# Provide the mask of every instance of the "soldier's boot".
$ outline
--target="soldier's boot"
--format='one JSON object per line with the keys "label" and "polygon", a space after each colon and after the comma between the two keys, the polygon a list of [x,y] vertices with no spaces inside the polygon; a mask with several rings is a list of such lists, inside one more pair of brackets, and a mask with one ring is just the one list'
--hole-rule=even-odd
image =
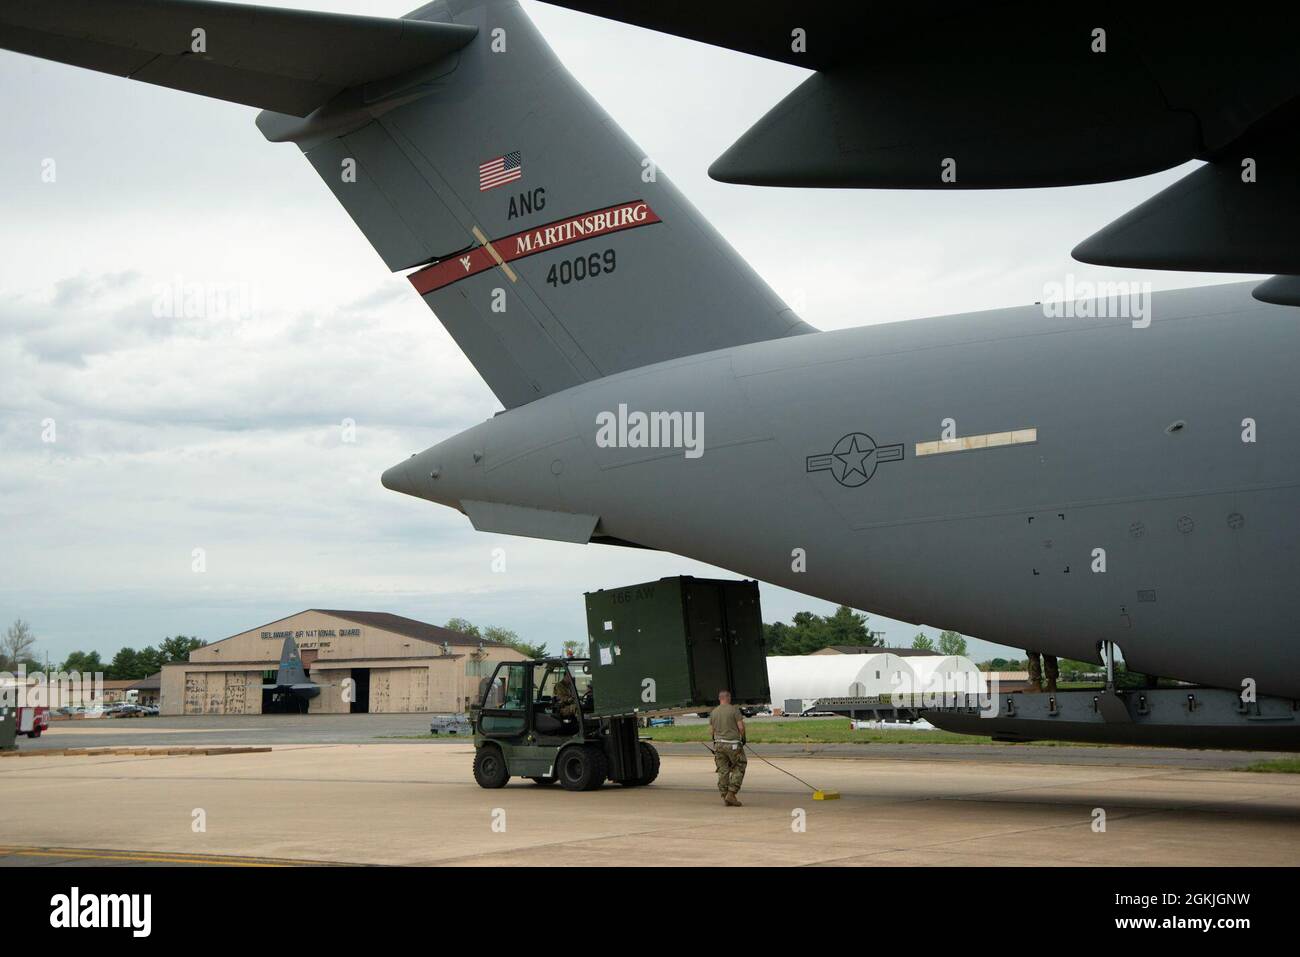
{"label": "soldier's boot", "polygon": [[743,806],[742,802],[740,802],[735,791],[729,791],[724,797],[724,801],[728,806],[739,807]]}
{"label": "soldier's boot", "polygon": [[731,804],[729,792],[720,792],[723,803],[727,805]]}

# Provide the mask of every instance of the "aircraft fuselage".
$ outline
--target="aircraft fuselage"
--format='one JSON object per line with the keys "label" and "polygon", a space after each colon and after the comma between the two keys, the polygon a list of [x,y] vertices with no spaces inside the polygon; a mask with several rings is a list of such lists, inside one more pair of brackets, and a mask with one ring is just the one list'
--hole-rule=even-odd
{"label": "aircraft fuselage", "polygon": [[[502,503],[539,510],[540,526],[524,514],[516,533],[545,536],[546,514],[595,516],[595,540],[606,538],[669,551],[815,596],[895,618],[1066,657],[1097,661],[1099,642],[1113,640],[1134,670],[1231,688],[1253,678],[1260,692],[1300,697],[1300,663],[1290,605],[1300,501],[1300,452],[1295,417],[1294,356],[1300,353],[1300,330],[1288,310],[1251,300],[1247,284],[1157,293],[1149,328],[1122,319],[1046,318],[1040,305],[792,337],[683,358],[600,379],[511,410],[419,454],[384,475],[392,488],[465,510],[464,502]],[[674,437],[671,418],[638,433],[628,426],[637,411],[698,416],[700,454],[648,444]]]}

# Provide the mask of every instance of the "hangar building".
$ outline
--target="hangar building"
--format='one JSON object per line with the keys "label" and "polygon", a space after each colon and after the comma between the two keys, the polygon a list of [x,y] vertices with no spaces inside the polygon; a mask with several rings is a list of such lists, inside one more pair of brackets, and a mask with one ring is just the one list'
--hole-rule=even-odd
{"label": "hangar building", "polygon": [[[490,674],[500,660],[523,660],[526,656],[508,646],[393,614],[378,612],[309,609],[194,650],[187,661],[163,666],[160,710],[163,715],[202,714],[259,714],[277,709],[269,692],[263,692],[263,684],[274,684],[285,637],[294,637],[310,680],[320,686],[320,693],[307,702],[309,713],[457,712],[465,710],[476,695],[481,678]],[[345,701],[344,680],[351,677],[354,701]]]}

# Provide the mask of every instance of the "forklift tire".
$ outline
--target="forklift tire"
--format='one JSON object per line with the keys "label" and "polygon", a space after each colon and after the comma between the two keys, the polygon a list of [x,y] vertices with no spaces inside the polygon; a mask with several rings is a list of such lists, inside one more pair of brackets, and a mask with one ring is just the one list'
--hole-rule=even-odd
{"label": "forklift tire", "polygon": [[641,755],[641,761],[644,771],[641,777],[620,782],[625,787],[650,785],[657,778],[660,770],[660,756],[656,749],[650,744],[644,741],[639,743]]}
{"label": "forklift tire", "polygon": [[481,788],[492,789],[504,787],[509,779],[509,772],[503,755],[499,748],[492,746],[484,746],[476,751],[473,767],[473,774],[476,782]]}
{"label": "forklift tire", "polygon": [[535,776],[530,778],[534,783],[540,786],[549,786],[557,783],[558,778],[554,776],[551,777]]}
{"label": "forklift tire", "polygon": [[566,749],[558,758],[556,770],[556,774],[565,790],[576,791],[596,790],[602,786],[608,774],[608,760],[599,746],[581,745]]}
{"label": "forklift tire", "polygon": [[642,762],[646,772],[638,782],[639,785],[648,785],[654,782],[659,775],[661,763],[660,756],[656,748],[645,742],[640,742]]}

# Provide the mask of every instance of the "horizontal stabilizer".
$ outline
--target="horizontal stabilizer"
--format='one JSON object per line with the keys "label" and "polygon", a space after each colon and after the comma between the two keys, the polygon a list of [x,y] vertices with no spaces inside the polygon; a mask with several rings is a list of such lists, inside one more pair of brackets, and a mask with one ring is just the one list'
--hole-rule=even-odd
{"label": "horizontal stabilizer", "polygon": [[410,71],[443,58],[468,43],[477,32],[473,26],[292,10],[204,0],[5,0],[0,5],[0,48],[158,85],[303,117],[342,91]]}

